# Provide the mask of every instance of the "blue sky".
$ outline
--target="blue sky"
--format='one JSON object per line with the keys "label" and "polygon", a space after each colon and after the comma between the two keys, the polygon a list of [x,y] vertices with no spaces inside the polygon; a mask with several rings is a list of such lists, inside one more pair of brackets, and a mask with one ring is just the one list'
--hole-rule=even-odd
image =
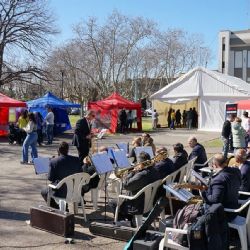
{"label": "blue sky", "polygon": [[218,32],[221,30],[230,30],[234,31],[239,30],[250,29],[250,0],[51,0],[50,4],[57,19],[57,23],[61,33],[57,38],[58,43],[64,42],[72,37],[72,26],[93,16],[97,17],[99,22],[105,22],[107,16],[111,14],[114,9],[125,15],[132,16],[142,16],[154,20],[158,25],[161,30],[172,28],[180,28],[191,33],[198,33],[202,35],[205,41],[205,45],[211,48],[213,55],[213,61],[207,66],[212,69],[217,69],[217,60]]}

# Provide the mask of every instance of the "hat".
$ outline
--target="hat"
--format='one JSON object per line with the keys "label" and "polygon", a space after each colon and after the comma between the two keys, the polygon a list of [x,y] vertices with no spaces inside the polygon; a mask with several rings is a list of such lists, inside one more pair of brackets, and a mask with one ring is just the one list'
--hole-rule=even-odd
{"label": "hat", "polygon": [[249,112],[245,111],[244,110],[243,115],[248,115],[248,113]]}

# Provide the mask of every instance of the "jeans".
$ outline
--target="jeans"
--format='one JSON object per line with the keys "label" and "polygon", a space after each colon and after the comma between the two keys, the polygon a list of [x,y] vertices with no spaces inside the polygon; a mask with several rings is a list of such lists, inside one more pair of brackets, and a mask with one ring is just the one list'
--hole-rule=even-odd
{"label": "jeans", "polygon": [[188,129],[191,129],[192,127],[192,119],[188,119],[187,121],[187,125]]}
{"label": "jeans", "polygon": [[48,144],[52,144],[53,138],[53,129],[54,125],[47,125],[46,128],[46,132],[48,143]]}
{"label": "jeans", "polygon": [[31,153],[32,161],[36,158],[38,157],[37,148],[37,139],[38,137],[37,132],[31,132],[33,133],[28,133],[25,140],[24,141],[22,151],[22,161],[24,162],[28,162],[29,145],[30,147],[31,145]]}
{"label": "jeans", "polygon": [[223,145],[223,154],[226,159],[227,157],[227,156],[229,149],[229,138],[222,137]]}

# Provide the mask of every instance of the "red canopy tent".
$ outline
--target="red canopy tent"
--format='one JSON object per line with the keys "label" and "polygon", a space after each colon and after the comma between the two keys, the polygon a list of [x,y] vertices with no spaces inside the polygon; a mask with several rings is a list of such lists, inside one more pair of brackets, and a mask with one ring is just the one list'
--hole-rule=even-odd
{"label": "red canopy tent", "polygon": [[124,108],[127,110],[136,110],[137,123],[137,127],[136,130],[141,131],[142,129],[141,108],[141,104],[130,101],[124,98],[117,93],[113,93],[112,95],[102,100],[94,102],[89,102],[88,105],[88,109],[90,109],[96,111],[96,118],[97,122],[100,121],[103,128],[104,127],[109,128],[110,131],[114,133],[116,132],[118,121],[118,114],[121,109]]}
{"label": "red canopy tent", "polygon": [[0,136],[6,135],[8,132],[9,113],[9,108],[16,107],[26,107],[26,103],[24,102],[18,101],[2,94],[0,92]]}
{"label": "red canopy tent", "polygon": [[237,108],[240,109],[250,110],[250,100],[241,100],[237,102]]}

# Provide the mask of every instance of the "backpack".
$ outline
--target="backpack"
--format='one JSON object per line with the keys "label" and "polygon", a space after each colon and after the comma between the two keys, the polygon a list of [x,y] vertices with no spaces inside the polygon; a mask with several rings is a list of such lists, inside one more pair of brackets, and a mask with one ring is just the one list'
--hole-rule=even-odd
{"label": "backpack", "polygon": [[[200,216],[202,213],[202,207],[201,203],[196,203],[198,204],[193,204],[187,205],[181,209],[178,210],[174,218],[173,225],[174,228],[181,229],[188,229],[188,227],[196,221],[199,215]],[[173,240],[179,244],[183,246],[188,247],[188,240],[187,235],[184,234],[174,233],[172,235]]]}

